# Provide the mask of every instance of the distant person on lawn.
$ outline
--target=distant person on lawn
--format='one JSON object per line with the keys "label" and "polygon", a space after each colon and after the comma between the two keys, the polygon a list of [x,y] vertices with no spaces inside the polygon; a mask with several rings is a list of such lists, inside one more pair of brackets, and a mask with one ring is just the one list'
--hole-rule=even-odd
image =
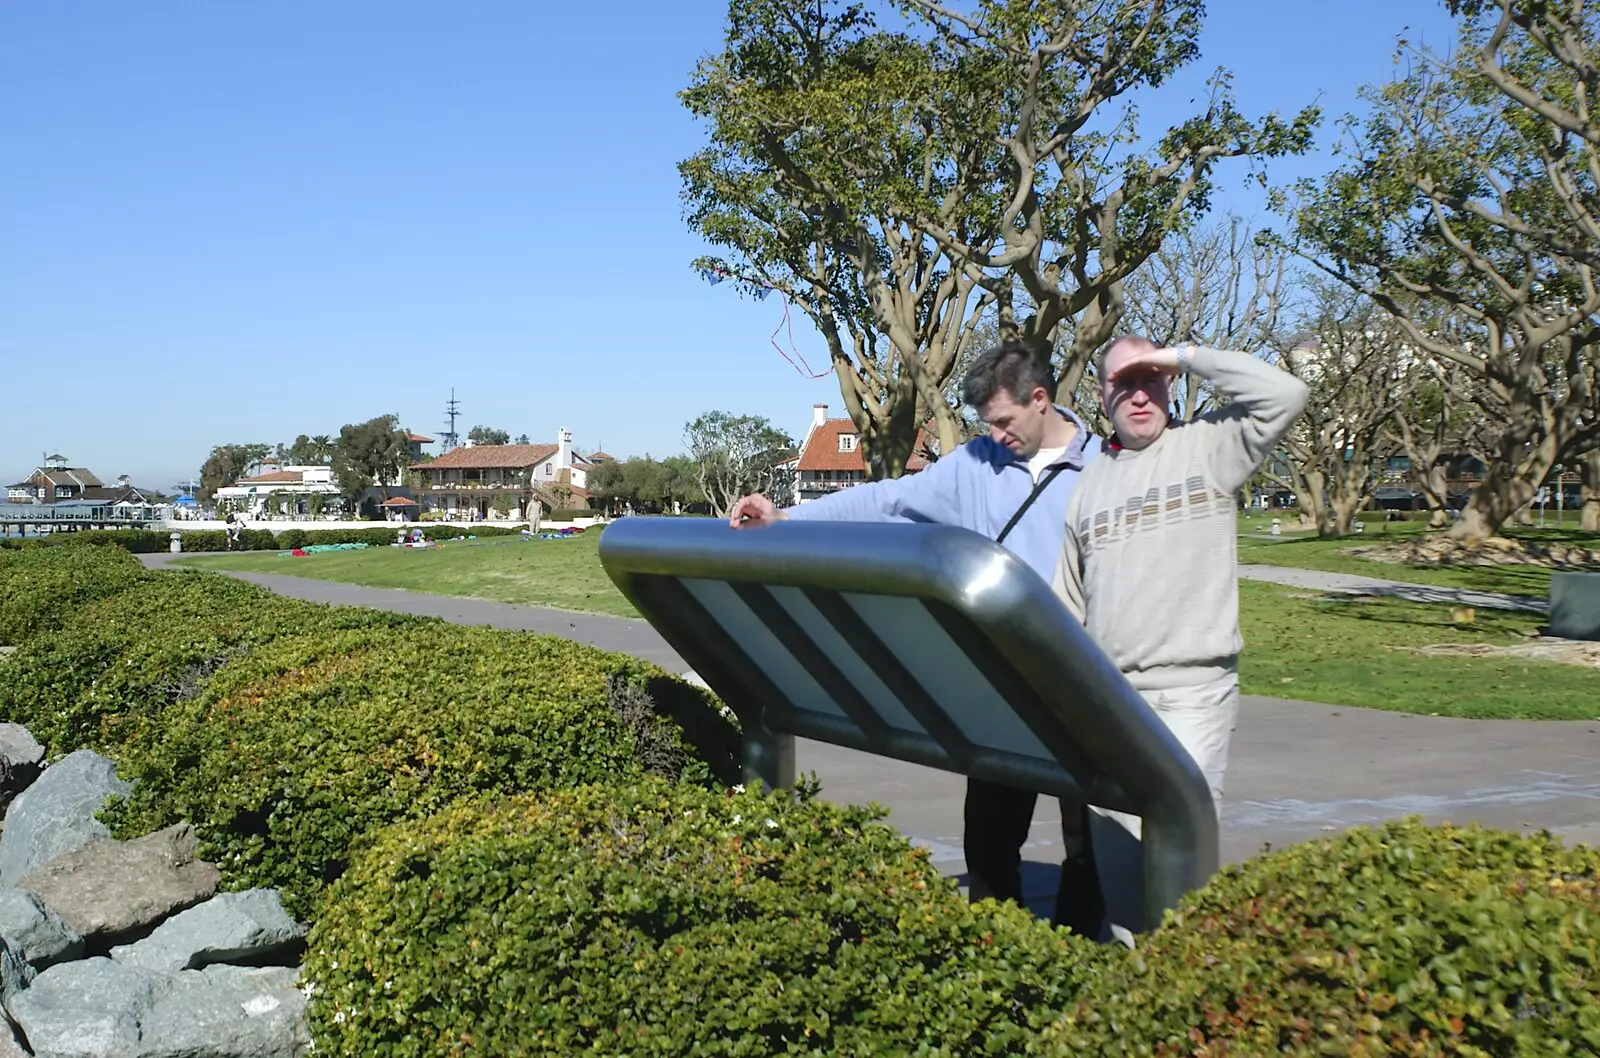
{"label": "distant person on lawn", "polygon": [[[963,401],[978,412],[989,430],[914,475],[856,486],[783,511],[762,494],[743,497],[732,508],[730,522],[735,529],[766,525],[784,519],[853,522],[916,521],[965,527],[1000,543],[1048,581],[1060,559],[1067,504],[1081,471],[1100,453],[1101,443],[1071,411],[1054,403],[1054,381],[1047,366],[1020,343],[1006,343],[980,354],[963,380]],[[964,842],[972,900],[991,897],[1023,903],[1019,852],[1031,827],[1037,792],[969,778],[964,809]],[[1102,914],[1082,839],[1087,823],[1084,806],[1062,804],[1063,834],[1068,850],[1057,895],[1055,921],[1082,933],[1098,928]]]}
{"label": "distant person on lawn", "polygon": [[[1298,378],[1250,354],[1190,346],[1164,349],[1141,337],[1124,337],[1109,344],[1098,363],[1103,409],[1115,429],[1104,454],[1086,469],[1067,505],[1067,528],[1054,588],[1070,609],[1085,621],[1087,631],[1184,745],[1205,775],[1220,811],[1228,752],[1239,706],[1237,663],[1242,644],[1238,618],[1236,535],[1237,493],[1280,443],[1306,405],[1307,387]],[[1090,816],[1090,840],[1109,919],[1101,933],[1131,943],[1131,934],[1156,925],[1141,922],[1142,868],[1139,818],[1096,808]],[[1178,375],[1193,371],[1230,403],[1191,422],[1170,421],[1170,384]]]}

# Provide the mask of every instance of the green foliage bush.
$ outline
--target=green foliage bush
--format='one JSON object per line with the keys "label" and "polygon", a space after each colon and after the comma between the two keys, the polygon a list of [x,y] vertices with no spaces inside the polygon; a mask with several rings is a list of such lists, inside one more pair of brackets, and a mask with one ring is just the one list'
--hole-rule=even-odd
{"label": "green foliage bush", "polygon": [[277,548],[281,550],[291,550],[303,547],[309,542],[307,531],[299,529],[287,529],[276,534]]}
{"label": "green foliage bush", "polygon": [[430,620],[358,608],[325,606],[284,598],[228,576],[190,571],[142,572],[134,558],[112,548],[41,550],[40,568],[81,575],[85,554],[114,570],[131,564],[130,579],[120,593],[85,603],[63,616],[55,633],[33,637],[11,658],[6,680],[0,682],[0,718],[26,725],[54,757],[87,746],[115,756],[117,747],[131,738],[160,738],[160,713],[176,701],[196,695],[205,678],[232,659],[283,636],[315,636],[342,629],[432,626]]}
{"label": "green foliage bush", "polygon": [[[200,697],[166,703],[159,728],[119,745],[119,773],[137,783],[130,800],[106,814],[119,837],[135,836],[185,819],[196,826],[204,856],[220,865],[230,885],[278,887],[295,914],[309,915],[323,886],[338,876],[361,838],[396,820],[419,819],[454,800],[639,777],[648,764],[672,779],[688,782],[734,781],[737,733],[700,691],[641,661],[555,637],[473,628],[430,626],[409,631],[376,628],[284,638],[232,661],[208,680]],[[654,709],[637,709],[639,692],[650,693]]]}
{"label": "green foliage bush", "polygon": [[595,518],[600,512],[590,508],[556,508],[545,513],[545,521],[568,521],[583,518]]}
{"label": "green foliage bush", "polygon": [[1072,1002],[1114,953],[1036,921],[1013,905],[971,904],[872,809],[838,807],[807,797],[771,797],[645,783],[624,788],[590,788],[452,808],[420,824],[389,828],[335,886],[311,937],[306,973],[313,982],[313,1030],[318,1053],[371,1056],[588,1054],[758,1056],[801,1052],[842,1055],[995,1055],[1020,1053],[1035,1029]]}
{"label": "green foliage bush", "polygon": [[1553,837],[1423,825],[1411,820],[1288,848],[1225,870],[1194,894],[1087,998],[1043,1034],[1034,1053],[1054,1055],[1251,1055],[1268,1054],[1543,1056],[1600,1053],[1600,852],[1588,847],[1566,847]]}
{"label": "green foliage bush", "polygon": [[148,577],[137,560],[125,552],[83,546],[51,549],[34,548],[0,551],[0,645],[17,645],[36,635],[59,628],[76,609],[93,600],[111,596]]}

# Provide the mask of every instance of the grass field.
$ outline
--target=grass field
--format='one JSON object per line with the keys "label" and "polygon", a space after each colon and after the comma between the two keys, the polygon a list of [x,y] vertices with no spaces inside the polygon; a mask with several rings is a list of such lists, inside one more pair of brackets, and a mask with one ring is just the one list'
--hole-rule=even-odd
{"label": "grass field", "polygon": [[195,568],[273,573],[375,586],[630,617],[638,616],[606,576],[597,557],[599,531],[592,531],[566,539],[527,541],[514,537],[455,543],[424,549],[385,547],[293,557],[271,552],[193,556],[178,561]]}
{"label": "grass field", "polygon": [[[1241,626],[1247,642],[1240,679],[1246,693],[1417,713],[1477,717],[1584,720],[1600,716],[1600,671],[1545,661],[1428,657],[1400,650],[1444,643],[1511,645],[1534,634],[1542,619],[1533,615],[1479,611],[1474,624],[1454,626],[1448,608],[1384,600],[1333,602],[1309,598],[1305,591],[1246,581],[1240,585]],[[637,616],[605,575],[597,558],[598,532],[566,540],[529,542],[513,539],[454,544],[426,550],[383,548],[291,558],[271,553],[195,556],[180,561],[197,568],[268,572],[629,617]],[[1359,572],[1377,564],[1331,558],[1315,549],[1330,544],[1314,540],[1303,544],[1270,543],[1267,548],[1304,548],[1300,557],[1329,562],[1324,567]],[[1532,586],[1501,583],[1495,589],[1532,591]]]}
{"label": "grass field", "polygon": [[[1536,566],[1505,565],[1494,567],[1417,567],[1379,562],[1339,553],[1347,549],[1415,536],[1425,530],[1421,523],[1392,523],[1386,533],[1382,525],[1374,525],[1359,536],[1324,541],[1313,536],[1297,536],[1289,539],[1267,540],[1244,537],[1239,540],[1239,561],[1352,574],[1436,586],[1545,597],[1549,593],[1550,571]],[[1600,534],[1584,533],[1574,529],[1523,529],[1510,531],[1510,536],[1600,548]]]}

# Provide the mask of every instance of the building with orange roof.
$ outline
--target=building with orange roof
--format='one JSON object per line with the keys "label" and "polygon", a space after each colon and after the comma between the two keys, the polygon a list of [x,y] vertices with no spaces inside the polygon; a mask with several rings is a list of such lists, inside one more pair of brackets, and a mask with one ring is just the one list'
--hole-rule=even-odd
{"label": "building with orange roof", "polygon": [[[829,418],[827,404],[815,404],[810,427],[797,455],[791,462],[795,475],[795,503],[802,504],[869,480],[860,447],[859,432],[853,420],[846,418]],[[927,465],[920,436],[919,441],[907,465],[907,473],[916,473]]]}

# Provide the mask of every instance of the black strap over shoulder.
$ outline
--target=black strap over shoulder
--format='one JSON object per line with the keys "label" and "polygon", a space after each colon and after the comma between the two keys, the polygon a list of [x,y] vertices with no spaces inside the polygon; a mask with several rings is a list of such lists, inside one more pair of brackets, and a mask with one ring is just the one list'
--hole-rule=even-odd
{"label": "black strap over shoulder", "polygon": [[1002,543],[1027,511],[1057,476],[1067,469],[1065,465],[1059,464],[1050,468],[1040,479],[1027,497],[1017,509],[996,538],[996,543]]}

